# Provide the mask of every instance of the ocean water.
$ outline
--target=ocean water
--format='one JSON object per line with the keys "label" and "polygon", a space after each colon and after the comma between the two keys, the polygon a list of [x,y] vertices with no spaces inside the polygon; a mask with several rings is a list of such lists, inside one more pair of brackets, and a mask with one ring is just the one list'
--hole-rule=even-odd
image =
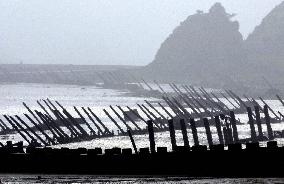
{"label": "ocean water", "polygon": [[[23,113],[28,113],[27,109],[21,104],[24,102],[32,109],[36,109],[42,111],[36,102],[36,100],[44,99],[48,98],[52,100],[58,100],[73,116],[78,117],[78,116],[73,107],[90,107],[101,119],[107,127],[116,132],[117,128],[106,115],[103,111],[104,108],[110,113],[122,128],[126,130],[125,126],[108,106],[111,105],[120,105],[124,110],[128,110],[124,107],[128,106],[134,109],[138,109],[139,114],[148,119],[138,107],[137,104],[145,104],[145,99],[151,102],[155,105],[159,99],[152,98],[132,97],[128,96],[126,91],[119,91],[94,87],[86,86],[60,85],[36,84],[2,84],[0,92],[0,118],[5,121],[2,114],[15,115],[23,115]],[[57,147],[63,147],[61,146],[72,148],[84,147],[89,148],[99,147],[106,148],[119,147],[124,148],[131,147],[131,143],[128,136],[119,136],[115,137],[96,139],[89,141],[54,146]],[[166,146],[169,150],[171,149],[169,132],[157,132],[155,136],[157,146]],[[138,147],[149,147],[148,135],[135,135],[134,138]],[[284,108],[280,102],[276,100],[265,100],[276,112],[279,111],[284,114]],[[249,126],[246,124],[238,126],[239,134],[240,138],[245,138],[250,136]],[[8,140],[16,141],[23,140],[18,134],[13,134],[11,135],[0,135],[0,141],[4,142]],[[204,128],[198,128],[199,140],[201,144],[207,144],[207,140]],[[177,144],[183,145],[182,135],[180,131],[176,131],[177,140]],[[247,114],[235,115],[244,123],[248,121]],[[282,130],[284,127],[282,123],[272,125],[273,130]],[[211,127],[213,134],[213,141],[218,144],[218,141],[215,127]],[[191,130],[188,130],[190,144],[193,144],[193,140],[191,134]],[[136,123],[142,127],[147,127],[144,122],[141,121]],[[167,115],[160,107],[156,107],[163,115],[167,117]],[[266,126],[263,124],[263,130],[266,131]],[[225,99],[221,99],[229,106]],[[282,144],[283,140],[279,140],[280,144]],[[167,109],[173,114],[173,113],[168,107]],[[158,116],[153,110],[152,112]],[[91,123],[91,127],[95,128]],[[270,113],[272,118],[273,114]],[[87,116],[84,117],[88,120]],[[87,130],[87,127],[83,127]],[[28,120],[23,117],[28,122]]]}
{"label": "ocean water", "polygon": [[[120,105],[126,110],[126,105],[134,109],[138,109],[140,115],[147,119],[141,110],[139,110],[137,104],[145,104],[145,99],[156,104],[159,99],[152,98],[132,97],[128,96],[126,91],[119,91],[107,89],[101,89],[96,87],[67,85],[31,84],[1,84],[0,97],[0,118],[5,121],[2,114],[15,115],[21,115],[28,112],[22,104],[23,101],[32,109],[36,109],[42,111],[35,101],[48,98],[52,100],[58,100],[69,111],[76,117],[78,116],[72,106],[81,107],[90,107],[100,117],[107,127],[116,132],[117,128],[104,113],[102,109],[106,109],[118,122],[122,128],[127,129],[124,125],[115,115],[110,109],[108,105]],[[109,176],[105,177],[97,176],[52,176],[16,175],[1,175],[0,178],[3,183],[106,183],[161,183],[284,183],[284,179],[225,179],[203,178],[176,178],[126,177],[121,177]],[[114,136],[116,137],[96,139],[89,141],[53,146],[56,147],[65,147],[74,148],[83,147],[90,148],[101,147],[102,149],[115,147],[128,148],[132,146],[128,136]],[[171,149],[169,132],[157,132],[155,136],[157,146],[164,146]],[[138,148],[149,147],[148,135],[134,135],[134,139]],[[284,108],[278,100],[265,100],[272,107],[275,112],[280,111],[284,115]],[[249,126],[245,124],[243,125],[238,125],[239,135],[240,138],[246,138],[250,136]],[[0,141],[4,143],[8,140],[19,141],[23,139],[17,134],[10,135],[0,135]],[[207,144],[206,134],[204,128],[198,128],[199,140],[201,144]],[[180,131],[176,131],[177,142],[178,146],[183,144],[182,135]],[[273,130],[284,130],[283,123],[272,125]],[[211,127],[213,134],[213,141],[218,144],[218,140],[215,127]],[[245,123],[248,121],[247,114],[235,116]],[[191,130],[188,130],[190,144],[193,145],[193,139],[191,135]],[[145,122],[136,122],[142,127],[146,127]],[[282,146],[284,143],[283,139],[277,139]],[[167,116],[160,107],[156,108],[166,116]],[[224,99],[220,99],[229,106],[232,106]],[[265,125],[263,125],[263,130],[266,131]],[[173,114],[173,112],[168,108],[167,109]],[[153,110],[152,112],[157,115]],[[272,117],[274,116],[270,113]]]}
{"label": "ocean water", "polygon": [[[147,119],[146,115],[138,108],[137,104],[145,104],[145,99],[151,102],[155,105],[159,99],[152,98],[132,97],[128,96],[126,91],[119,91],[94,87],[86,86],[60,85],[36,84],[13,84],[9,85],[5,85],[1,85],[0,96],[0,118],[5,121],[2,114],[15,115],[19,115],[23,116],[23,113],[28,113],[27,109],[22,104],[24,101],[31,109],[35,109],[42,111],[36,102],[36,100],[44,99],[48,98],[54,101],[55,100],[59,101],[74,117],[79,117],[73,108],[74,107],[89,107],[96,113],[109,129],[116,131],[118,130],[114,124],[106,115],[103,111],[105,108],[125,131],[126,127],[109,107],[110,106],[120,105],[124,110],[128,110],[124,107],[128,106],[134,109],[138,109],[139,114]],[[57,147],[63,147],[61,146],[72,148],[84,147],[89,148],[100,147],[105,148],[120,147],[124,148],[131,147],[131,143],[128,136],[116,136],[116,137],[96,139],[89,141],[54,146]],[[170,139],[169,132],[157,132],[155,136],[157,146],[166,146],[170,151]],[[138,147],[149,147],[148,135],[135,135],[134,138]],[[275,112],[279,111],[284,114],[284,108],[280,102],[276,100],[265,100],[272,107]],[[250,136],[249,126],[246,124],[238,126],[239,134],[240,138],[245,138]],[[4,135],[0,136],[0,141],[4,142],[8,140],[18,141],[23,139],[17,134],[13,134],[11,135]],[[199,140],[201,144],[207,144],[207,140],[204,128],[198,128]],[[181,131],[176,130],[177,144],[182,144],[183,142]],[[235,115],[244,123],[248,121],[247,114]],[[213,134],[213,141],[218,144],[218,140],[215,127],[211,127]],[[272,125],[273,130],[282,130],[284,127],[282,123]],[[141,127],[146,127],[146,123],[139,121],[136,123]],[[190,143],[193,144],[193,140],[191,134],[191,130],[188,130]],[[156,107],[163,115],[167,117],[167,115],[160,107]],[[266,131],[266,126],[263,124],[263,130]],[[229,106],[225,99],[221,99]],[[168,108],[167,108],[169,112],[174,113]],[[155,111],[150,110],[158,116]],[[89,121],[87,117],[85,114],[85,118]],[[24,119],[28,121],[25,117],[21,117]],[[279,140],[281,145],[283,141]],[[91,127],[95,128],[91,123]],[[270,113],[272,118],[273,114]],[[84,128],[88,130],[86,126]],[[121,115],[123,114],[118,111]],[[135,127],[130,124],[130,126]]]}

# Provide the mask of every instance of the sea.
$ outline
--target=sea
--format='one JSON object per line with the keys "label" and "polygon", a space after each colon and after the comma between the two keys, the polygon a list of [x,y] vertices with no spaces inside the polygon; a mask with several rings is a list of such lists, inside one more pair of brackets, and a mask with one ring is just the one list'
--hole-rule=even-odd
{"label": "sea", "polygon": [[[43,111],[37,103],[37,100],[42,103],[42,99],[48,99],[59,102],[75,117],[79,117],[75,111],[74,106],[79,108],[84,107],[90,107],[96,114],[103,121],[107,127],[116,132],[117,128],[104,112],[103,109],[107,110],[111,115],[119,124],[122,128],[126,130],[125,126],[110,108],[110,104],[114,107],[119,104],[125,111],[127,106],[133,109],[137,109],[140,115],[146,119],[147,118],[136,104],[145,104],[145,100],[150,102],[167,118],[167,114],[156,104],[162,99],[147,97],[137,97],[134,95],[130,95],[128,91],[121,90],[103,89],[99,87],[93,86],[61,85],[57,84],[21,84],[1,84],[0,97],[0,118],[5,122],[3,115],[7,114],[11,116],[18,115],[24,119],[24,113],[29,113],[27,109],[23,106],[23,101],[33,110]],[[269,179],[231,178],[226,179],[210,178],[198,178],[154,177],[106,176],[87,176],[69,175],[65,176],[59,175],[16,175],[11,174],[7,175],[0,175],[0,181],[3,183],[229,183],[284,183],[284,179],[278,178]],[[109,138],[102,138],[89,141],[52,146],[58,148],[62,147],[75,148],[83,147],[90,148],[100,147],[103,149],[115,147],[127,148],[131,148],[131,142],[128,136],[116,136]],[[236,115],[236,118],[245,123],[242,125],[238,125],[239,135],[240,138],[246,138],[250,136],[250,130],[247,124],[248,118],[246,114]],[[171,151],[170,137],[168,132],[159,132],[155,134],[156,145],[166,147]],[[148,135],[134,135],[134,139],[138,148],[149,147]],[[284,113],[284,106],[277,100],[268,100],[265,101],[277,114],[277,111]],[[4,143],[9,140],[15,142],[24,140],[17,134],[0,135],[0,141]],[[204,128],[198,128],[199,140],[201,144],[207,144],[206,134]],[[282,122],[278,124],[272,124],[273,130],[283,131],[284,127]],[[182,145],[183,141],[181,132],[176,130],[177,144]],[[213,142],[217,144],[218,140],[215,127],[210,127],[213,134]],[[188,130],[190,144],[193,145],[193,140],[190,130]],[[143,128],[147,125],[142,121],[136,123]],[[280,145],[284,144],[283,139],[276,139]],[[230,107],[232,105],[224,99],[220,99]],[[173,114],[173,112],[168,108],[166,109]],[[262,129],[266,130],[265,124]],[[262,105],[262,101],[257,101]],[[154,110],[152,112],[158,116]]]}

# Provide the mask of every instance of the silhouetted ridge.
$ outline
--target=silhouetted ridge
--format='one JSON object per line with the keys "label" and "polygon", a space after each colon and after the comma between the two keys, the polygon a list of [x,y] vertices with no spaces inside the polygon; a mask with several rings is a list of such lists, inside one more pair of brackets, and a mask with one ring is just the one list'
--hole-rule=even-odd
{"label": "silhouetted ridge", "polygon": [[278,59],[282,59],[284,55],[283,51],[284,49],[284,14],[284,2],[277,6],[265,17],[260,25],[256,27],[252,34],[249,35],[246,41],[247,48],[251,55],[256,55],[256,53],[259,57],[261,54],[260,60],[265,54],[267,59],[268,59],[272,62],[277,62]]}
{"label": "silhouetted ridge", "polygon": [[245,43],[247,54],[247,60],[249,65],[250,63],[251,68],[254,68],[255,74],[258,74],[258,77],[265,74],[267,78],[274,82],[274,87],[278,82],[281,86],[283,82],[282,78],[283,74],[284,42],[284,2],[277,6],[265,17],[260,25],[256,27],[252,34],[249,35]]}
{"label": "silhouetted ridge", "polygon": [[[230,81],[229,76],[238,71],[238,67],[243,60],[240,56],[242,51],[242,36],[239,31],[239,23],[230,19],[234,16],[229,14],[228,14],[220,3],[217,3],[211,7],[208,13],[203,13],[199,11],[195,14],[190,16],[177,27],[173,32],[162,44],[155,57],[154,61],[146,67],[148,72],[153,77],[168,79],[169,80],[180,80],[202,84],[205,81],[213,86],[216,80],[225,78]],[[235,81],[238,77],[233,77]]]}

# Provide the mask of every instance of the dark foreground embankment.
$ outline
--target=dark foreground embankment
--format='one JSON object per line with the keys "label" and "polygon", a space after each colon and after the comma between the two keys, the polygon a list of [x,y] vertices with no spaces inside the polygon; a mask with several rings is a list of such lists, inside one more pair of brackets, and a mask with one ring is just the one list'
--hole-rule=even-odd
{"label": "dark foreground embankment", "polygon": [[276,142],[268,142],[267,147],[259,147],[259,143],[246,143],[246,149],[242,149],[240,144],[229,145],[228,150],[224,150],[224,145],[219,145],[211,146],[209,151],[206,146],[181,147],[177,147],[174,152],[167,152],[165,148],[157,148],[156,152],[149,153],[149,148],[142,148],[138,154],[132,154],[131,149],[121,149],[119,148],[107,149],[103,155],[101,149],[88,149],[81,148],[72,150],[65,148],[58,149],[44,148],[36,148],[28,149],[26,153],[18,153],[23,151],[18,148],[0,148],[0,160],[1,164],[0,173],[53,174],[81,174],[104,175],[156,175],[202,177],[283,177],[284,174],[282,170],[284,158],[284,147],[277,147]]}

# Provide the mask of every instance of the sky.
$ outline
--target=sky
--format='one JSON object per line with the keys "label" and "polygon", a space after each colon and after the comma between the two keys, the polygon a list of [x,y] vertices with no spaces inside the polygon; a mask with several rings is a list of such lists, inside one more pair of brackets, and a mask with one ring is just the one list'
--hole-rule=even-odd
{"label": "sky", "polygon": [[245,38],[276,5],[280,4],[283,0],[169,0],[153,0],[149,1],[145,0],[0,0],[0,63],[49,64],[73,64],[104,65],[145,65],[153,61],[155,55],[161,44],[173,30],[177,26],[190,15],[194,14],[198,10],[202,10],[205,12],[216,2],[221,2],[228,12],[237,14],[234,19],[240,21],[240,31]]}

